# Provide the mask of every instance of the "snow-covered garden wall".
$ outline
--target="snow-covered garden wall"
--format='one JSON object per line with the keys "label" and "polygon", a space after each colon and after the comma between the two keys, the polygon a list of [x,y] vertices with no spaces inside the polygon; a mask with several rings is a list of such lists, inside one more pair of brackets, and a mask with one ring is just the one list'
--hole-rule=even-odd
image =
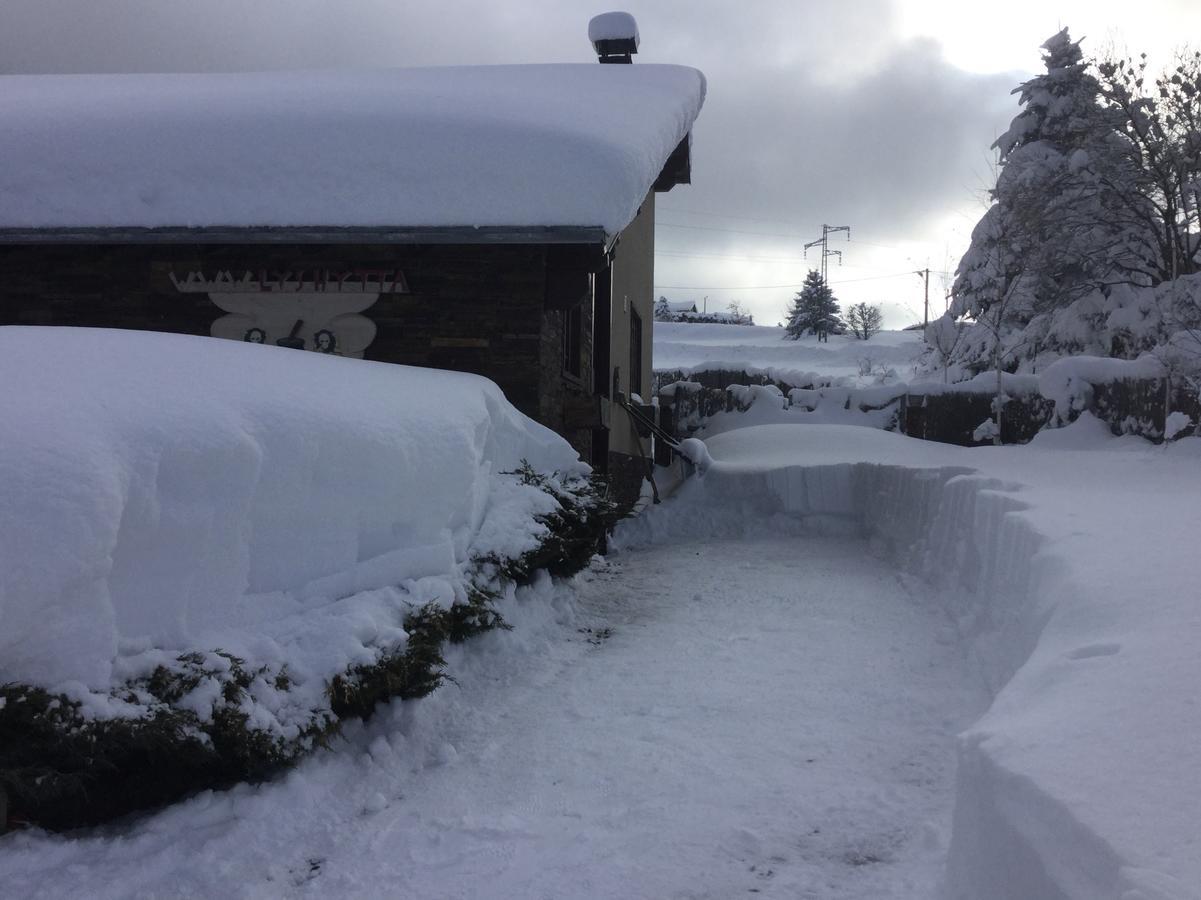
{"label": "snow-covered garden wall", "polygon": [[[993,417],[997,385],[996,374],[986,372],[964,382],[949,384],[937,382],[894,383],[865,387],[790,388],[785,395],[779,384],[759,373],[707,371],[660,387],[661,404],[671,408],[678,435],[713,434],[735,427],[793,421],[815,424],[856,424],[902,432],[910,436],[967,446],[991,442],[979,426]],[[1133,361],[1092,356],[1059,359],[1039,375],[1002,374],[1001,435],[1004,443],[1026,443],[1042,429],[1062,427],[1086,411],[1107,423],[1114,434],[1136,434],[1155,441],[1192,435],[1201,421],[1201,398],[1189,382],[1169,379],[1157,358],[1145,356]],[[713,420],[724,413],[751,414],[735,419]]]}
{"label": "snow-covered garden wall", "polygon": [[958,900],[1025,900],[1032,897],[1078,900],[1182,900],[1193,897],[1201,878],[1198,828],[1201,710],[1193,695],[1198,675],[1196,577],[1184,565],[1201,521],[1195,439],[1158,451],[1136,438],[1113,438],[1103,424],[1086,415],[1069,428],[1040,435],[1031,447],[970,450],[913,441],[872,428],[768,426],[732,430],[707,441],[713,460],[701,478],[686,483],[677,499],[619,530],[619,541],[632,544],[690,533],[804,533],[807,529],[861,533],[918,583],[938,592],[995,699],[988,713],[961,737],[957,800],[949,866],[950,895]]}

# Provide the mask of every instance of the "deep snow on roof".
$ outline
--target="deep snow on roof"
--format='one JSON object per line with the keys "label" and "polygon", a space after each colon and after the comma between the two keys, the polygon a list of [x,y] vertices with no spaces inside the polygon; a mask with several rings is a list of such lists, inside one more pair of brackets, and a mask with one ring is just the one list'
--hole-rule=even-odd
{"label": "deep snow on roof", "polygon": [[286,73],[26,76],[0,76],[0,228],[208,227],[303,226],[353,227],[589,226],[615,234],[631,221],[671,152],[688,134],[704,100],[705,76],[692,68],[658,65],[604,66],[594,64],[424,68]]}

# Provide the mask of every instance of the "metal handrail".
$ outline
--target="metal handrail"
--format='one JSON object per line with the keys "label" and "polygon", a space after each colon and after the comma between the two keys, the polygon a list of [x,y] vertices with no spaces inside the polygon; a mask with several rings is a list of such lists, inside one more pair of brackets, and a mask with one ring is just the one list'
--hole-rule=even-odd
{"label": "metal handrail", "polygon": [[624,408],[636,422],[641,424],[649,430],[652,434],[665,442],[675,451],[679,451],[680,443],[677,438],[667,432],[652,419],[644,414],[639,408],[629,403],[625,396],[621,395],[617,400],[618,404]]}

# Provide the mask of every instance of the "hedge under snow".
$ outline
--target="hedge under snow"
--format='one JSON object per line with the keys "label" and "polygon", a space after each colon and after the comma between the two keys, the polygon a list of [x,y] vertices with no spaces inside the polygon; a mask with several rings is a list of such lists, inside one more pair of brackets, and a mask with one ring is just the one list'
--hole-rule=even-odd
{"label": "hedge under snow", "polygon": [[[104,723],[90,745],[145,743],[146,736],[129,732],[153,720],[166,741],[191,740],[202,751],[233,727],[267,743],[235,751],[282,762],[343,711],[369,713],[371,696],[417,694],[436,670],[440,644],[491,624],[488,600],[510,580],[563,557],[589,558],[598,529],[581,523],[602,507],[574,450],[561,437],[518,412],[491,381],[473,375],[366,362],[200,337],[88,329],[0,327],[0,416],[6,424],[0,469],[0,712],[11,727],[67,731],[82,723]],[[11,791],[20,777],[6,751],[1,762]]]}

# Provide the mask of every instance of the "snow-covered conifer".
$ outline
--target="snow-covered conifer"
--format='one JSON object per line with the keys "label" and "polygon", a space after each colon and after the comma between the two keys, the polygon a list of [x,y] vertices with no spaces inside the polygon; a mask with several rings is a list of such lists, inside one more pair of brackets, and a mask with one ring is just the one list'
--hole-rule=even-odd
{"label": "snow-covered conifer", "polygon": [[[990,331],[989,339],[963,341],[956,360],[967,372],[1016,365],[1019,357],[1035,354],[1037,341],[1022,333],[1036,317],[1044,317],[1101,288],[1144,280],[1145,228],[1128,210],[1118,209],[1108,182],[1133,178],[1116,125],[1116,116],[1100,102],[1101,84],[1089,70],[1079,46],[1064,28],[1044,43],[1046,72],[1015,89],[1023,109],[995,144],[1000,166],[990,208],[973,231],[971,246],[959,264],[953,289],[952,315],[975,318],[972,328]],[[987,346],[988,358],[970,355]],[[996,358],[1003,347],[1007,359]]]}
{"label": "snow-covered conifer", "polygon": [[786,326],[786,339],[797,340],[806,332],[816,334],[841,333],[846,327],[840,316],[840,307],[831,289],[817,270],[811,270],[807,275],[801,291],[796,294],[788,313],[788,322]]}

